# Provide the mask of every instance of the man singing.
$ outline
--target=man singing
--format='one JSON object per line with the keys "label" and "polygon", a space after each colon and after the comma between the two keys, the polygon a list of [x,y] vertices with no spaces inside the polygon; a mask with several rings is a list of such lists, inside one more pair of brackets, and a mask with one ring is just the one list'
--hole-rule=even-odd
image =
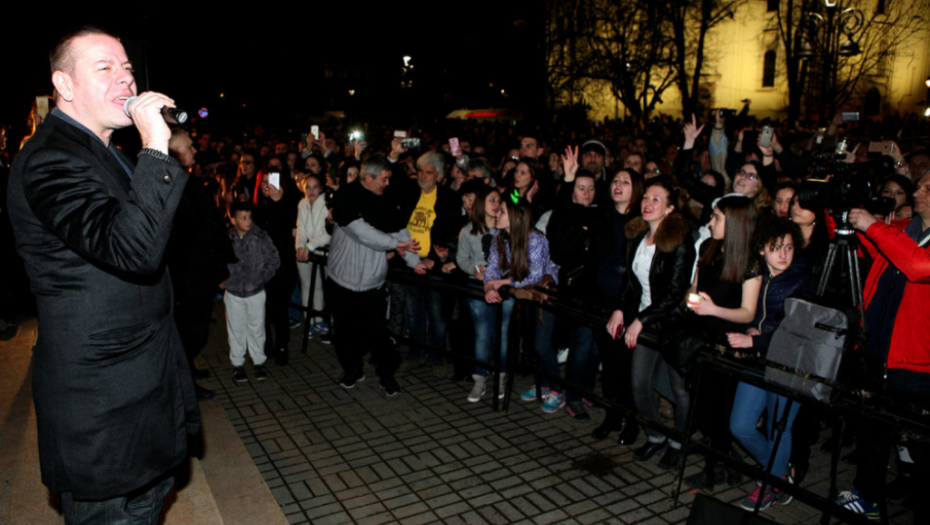
{"label": "man singing", "polygon": [[[125,114],[124,101],[137,93],[131,66],[121,42],[98,28],[85,27],[65,35],[49,54],[57,105],[16,158],[11,171],[8,200],[18,250],[25,262],[39,311],[39,330],[34,357],[33,388],[43,484],[60,493],[66,523],[156,523],[163,499],[173,483],[172,469],[186,459],[187,434],[200,430],[192,379],[172,315],[170,280],[161,261],[188,175],[168,153],[170,131],[161,114],[162,108],[174,106],[172,99],[154,92],[142,93]],[[135,124],[143,146],[135,163],[109,142],[114,130]]]}

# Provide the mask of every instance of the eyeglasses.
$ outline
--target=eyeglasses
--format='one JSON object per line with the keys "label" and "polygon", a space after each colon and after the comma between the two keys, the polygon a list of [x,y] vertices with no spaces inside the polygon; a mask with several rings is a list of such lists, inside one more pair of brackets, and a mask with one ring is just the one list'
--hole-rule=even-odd
{"label": "eyeglasses", "polygon": [[759,179],[759,178],[758,174],[750,172],[748,172],[744,170],[740,170],[737,174],[737,176],[743,176],[749,178],[749,179],[754,181]]}

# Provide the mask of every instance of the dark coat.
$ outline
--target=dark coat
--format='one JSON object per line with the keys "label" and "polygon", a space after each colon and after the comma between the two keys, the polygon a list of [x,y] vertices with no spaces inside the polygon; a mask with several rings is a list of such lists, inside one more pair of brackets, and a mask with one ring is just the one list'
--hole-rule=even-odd
{"label": "dark coat", "polygon": [[[18,249],[26,264],[39,311],[39,334],[34,353],[33,384],[42,480],[53,491],[71,491],[75,500],[102,500],[120,496],[146,485],[186,459],[187,435],[199,430],[199,416],[187,362],[172,314],[170,279],[162,261],[171,230],[172,219],[189,175],[178,166],[145,154],[137,163],[52,113],[15,159],[7,195]],[[120,155],[134,173],[131,180],[113,155]]]}
{"label": "dark coat", "polygon": [[691,275],[696,255],[688,223],[680,213],[674,212],[662,221],[655,235],[656,251],[650,269],[650,285],[651,305],[642,311],[638,311],[642,295],[642,286],[632,272],[633,259],[640,244],[645,238],[649,230],[648,224],[640,217],[633,219],[627,224],[625,232],[628,240],[627,263],[628,272],[625,289],[620,299],[624,317],[630,321],[638,318],[646,330],[652,328],[652,324],[665,318],[684,300],[691,283]]}
{"label": "dark coat", "polygon": [[598,284],[598,269],[612,250],[614,241],[610,222],[604,210],[595,206],[587,207],[574,203],[565,203],[556,207],[551,214],[546,233],[549,242],[551,260],[559,266],[559,290],[565,292],[566,297],[587,301],[591,304],[602,305],[602,298]]}

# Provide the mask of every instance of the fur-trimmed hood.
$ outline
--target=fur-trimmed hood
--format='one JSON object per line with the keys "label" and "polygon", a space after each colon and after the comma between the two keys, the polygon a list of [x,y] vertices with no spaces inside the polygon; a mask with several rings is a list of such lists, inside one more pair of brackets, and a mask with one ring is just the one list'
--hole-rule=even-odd
{"label": "fur-trimmed hood", "polygon": [[[658,250],[664,253],[669,253],[675,250],[684,242],[690,238],[691,232],[690,226],[686,219],[678,212],[673,212],[662,221],[655,235],[655,243]],[[629,240],[634,239],[641,235],[645,234],[649,228],[648,223],[641,217],[635,217],[626,224],[624,231],[625,236]]]}

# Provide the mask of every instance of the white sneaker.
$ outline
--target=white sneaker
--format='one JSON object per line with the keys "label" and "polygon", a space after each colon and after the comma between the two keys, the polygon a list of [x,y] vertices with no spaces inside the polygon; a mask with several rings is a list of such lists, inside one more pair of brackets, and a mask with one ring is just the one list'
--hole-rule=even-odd
{"label": "white sneaker", "polygon": [[501,373],[499,377],[499,399],[503,399],[505,395],[506,387],[506,373]]}
{"label": "white sneaker", "polygon": [[468,395],[467,400],[472,403],[479,402],[481,398],[486,392],[486,377],[476,374],[472,376],[475,382],[475,383]]}

